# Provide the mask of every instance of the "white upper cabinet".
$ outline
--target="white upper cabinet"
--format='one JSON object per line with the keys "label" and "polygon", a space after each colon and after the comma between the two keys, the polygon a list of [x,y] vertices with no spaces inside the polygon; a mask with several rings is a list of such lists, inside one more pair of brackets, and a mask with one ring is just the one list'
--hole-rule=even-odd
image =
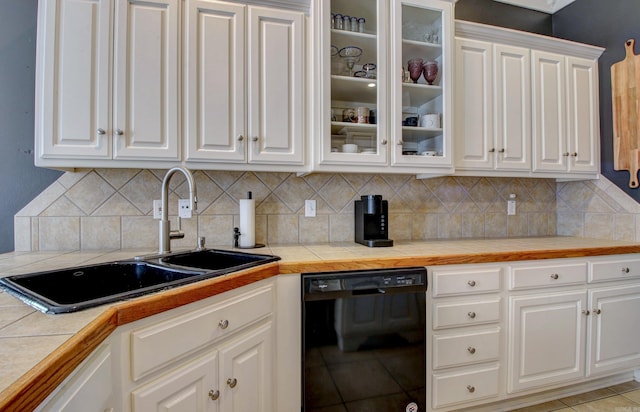
{"label": "white upper cabinet", "polygon": [[305,162],[304,141],[304,77],[305,64],[303,46],[304,38],[304,14],[300,12],[213,1],[195,0],[186,2],[185,78],[185,160],[200,168],[248,168],[248,162],[253,170],[256,164],[273,170],[273,165],[296,165],[299,170]]}
{"label": "white upper cabinet", "polygon": [[152,1],[108,0],[93,1],[77,0],[40,0],[39,7],[36,88],[36,165],[55,167],[91,167],[112,165],[111,159],[176,161],[180,159],[178,103],[178,79],[179,0]]}
{"label": "white upper cabinet", "polygon": [[[380,166],[387,173],[451,173],[452,157],[451,135],[452,113],[452,74],[451,53],[453,5],[447,0],[380,0],[373,2],[361,0],[313,0],[314,33],[312,74],[314,97],[313,126],[313,171],[334,171],[381,172]],[[408,74],[408,62],[412,59],[422,59],[415,65],[414,82]],[[430,85],[425,76],[427,63],[435,69]]]}
{"label": "white upper cabinet", "polygon": [[559,39],[479,24],[459,21],[456,25],[456,112],[455,163],[456,173],[461,175],[534,176],[573,179],[597,178],[599,171],[599,132],[597,60],[604,49]]}
{"label": "white upper cabinet", "polygon": [[458,118],[456,125],[455,165],[458,170],[529,171],[531,163],[530,94],[529,49],[503,45],[495,45],[488,42],[456,38],[456,112],[464,114]]}
{"label": "white upper cabinet", "polygon": [[534,172],[545,172],[554,171],[578,173],[597,173],[599,169],[599,126],[597,62],[592,60],[537,51],[533,51],[534,95],[534,120],[533,139],[535,144],[534,165]]}

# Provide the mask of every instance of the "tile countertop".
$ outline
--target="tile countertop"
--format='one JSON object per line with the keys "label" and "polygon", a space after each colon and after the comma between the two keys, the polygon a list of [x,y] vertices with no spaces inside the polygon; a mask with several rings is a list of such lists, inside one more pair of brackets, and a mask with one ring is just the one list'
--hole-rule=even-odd
{"label": "tile countertop", "polygon": [[[280,256],[281,261],[236,273],[129,300],[69,314],[47,315],[37,311],[6,293],[0,292],[0,410],[27,410],[38,404],[105,338],[118,326],[154,314],[282,273],[290,273],[447,264],[475,263],[589,256],[629,253],[640,253],[640,243],[565,237],[542,237],[537,238],[482,239],[398,242],[391,248],[369,248],[353,243],[309,245],[275,245],[245,251]],[[150,250],[118,250],[114,251],[27,252],[13,252],[0,255],[0,277],[10,275],[125,259],[155,252]]]}

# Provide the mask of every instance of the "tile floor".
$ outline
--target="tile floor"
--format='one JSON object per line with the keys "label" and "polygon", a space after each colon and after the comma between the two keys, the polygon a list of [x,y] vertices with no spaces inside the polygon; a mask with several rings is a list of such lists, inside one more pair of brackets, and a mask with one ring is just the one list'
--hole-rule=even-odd
{"label": "tile floor", "polygon": [[577,395],[559,399],[524,408],[518,409],[511,412],[602,412],[640,412],[640,382],[631,381],[625,383]]}

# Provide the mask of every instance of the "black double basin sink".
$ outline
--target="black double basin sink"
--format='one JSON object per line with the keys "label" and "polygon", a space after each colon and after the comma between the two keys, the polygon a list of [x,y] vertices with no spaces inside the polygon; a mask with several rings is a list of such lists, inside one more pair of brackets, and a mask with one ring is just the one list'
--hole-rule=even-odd
{"label": "black double basin sink", "polygon": [[277,256],[211,249],[205,249],[146,258],[109,262],[20,275],[16,275],[0,278],[0,287],[25,302],[45,313],[61,313],[72,312],[104,304],[135,297],[234,272],[279,260]]}

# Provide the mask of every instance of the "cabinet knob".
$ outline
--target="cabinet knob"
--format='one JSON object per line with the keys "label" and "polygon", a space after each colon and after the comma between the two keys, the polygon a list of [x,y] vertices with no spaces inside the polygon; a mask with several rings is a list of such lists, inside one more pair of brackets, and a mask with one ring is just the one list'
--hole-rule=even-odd
{"label": "cabinet knob", "polygon": [[116,129],[115,132],[116,135],[120,136],[124,134],[123,130],[119,129]]}
{"label": "cabinet knob", "polygon": [[563,156],[568,157],[569,156],[569,152],[565,152],[564,154],[563,152]]}
{"label": "cabinet knob", "polygon": [[474,393],[475,391],[475,387],[471,385],[467,385],[466,388],[467,389],[469,393]]}
{"label": "cabinet knob", "polygon": [[238,383],[236,378],[230,378],[228,379],[227,380],[227,385],[232,388],[235,388],[237,386],[237,382]]}
{"label": "cabinet knob", "polygon": [[590,311],[585,309],[586,310],[582,310],[582,313],[586,315],[587,316],[591,315],[590,314]]}
{"label": "cabinet knob", "polygon": [[208,394],[211,400],[218,400],[219,398],[220,393],[219,390],[210,390]]}
{"label": "cabinet knob", "polygon": [[243,135],[239,135],[237,139],[238,141],[242,142],[244,140],[244,136]]}
{"label": "cabinet knob", "polygon": [[505,149],[503,148],[499,150],[499,153],[505,153]]}
{"label": "cabinet knob", "polygon": [[386,145],[387,144],[387,140],[385,139],[384,138],[381,142],[382,145]]}
{"label": "cabinet knob", "polygon": [[222,329],[226,329],[229,325],[229,321],[225,319],[226,320],[220,320],[218,326]]}
{"label": "cabinet knob", "polygon": [[628,273],[630,272],[630,268],[629,267],[625,267],[621,269],[621,272],[624,273]]}
{"label": "cabinet knob", "polygon": [[476,317],[476,313],[474,312],[468,312],[468,314],[467,314],[469,318],[474,319]]}
{"label": "cabinet knob", "polygon": [[257,136],[253,136],[252,139],[253,142],[257,142],[258,141],[258,137]]}
{"label": "cabinet knob", "polygon": [[472,287],[476,286],[476,282],[473,280],[469,280],[467,283],[468,285]]}
{"label": "cabinet knob", "polygon": [[573,152],[575,153],[571,153],[572,158],[573,157],[577,157],[578,153],[577,155],[577,152]]}
{"label": "cabinet knob", "polygon": [[601,314],[601,310],[599,309],[594,309],[593,312],[594,313],[598,315]]}
{"label": "cabinet knob", "polygon": [[493,148],[489,150],[489,153],[495,153],[496,149],[494,148]]}
{"label": "cabinet knob", "polygon": [[106,133],[104,129],[100,128],[97,129],[97,134],[100,135],[105,135]]}
{"label": "cabinet knob", "polygon": [[405,143],[401,140],[399,140],[397,144],[397,145],[401,146]]}
{"label": "cabinet knob", "polygon": [[471,354],[475,354],[476,350],[475,347],[474,347],[471,346],[467,348],[467,351]]}
{"label": "cabinet knob", "polygon": [[559,278],[559,275],[555,273],[553,274],[552,275],[551,273],[550,278],[556,280]]}

